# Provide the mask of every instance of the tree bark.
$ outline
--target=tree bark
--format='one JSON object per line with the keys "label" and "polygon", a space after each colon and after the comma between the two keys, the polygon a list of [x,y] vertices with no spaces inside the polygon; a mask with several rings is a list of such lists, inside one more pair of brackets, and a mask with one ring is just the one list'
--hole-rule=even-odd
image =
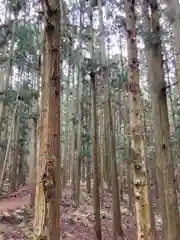
{"label": "tree bark", "polygon": [[91,72],[92,95],[92,118],[93,134],[92,138],[93,150],[93,174],[94,178],[93,187],[94,208],[95,214],[95,239],[97,240],[101,240],[102,238],[101,231],[101,227],[100,208],[100,200],[99,181],[99,175],[98,152],[98,148],[97,143],[98,145],[97,132],[98,132],[97,125],[97,121],[96,102],[96,93],[95,74]]}
{"label": "tree bark", "polygon": [[129,111],[130,125],[130,132],[132,140],[131,144],[133,164],[133,181],[135,197],[136,218],[137,224],[137,239],[140,240],[144,239],[145,240],[151,239],[150,234],[150,221],[149,212],[147,176],[145,165],[144,140],[144,135],[143,128],[144,130],[144,125],[142,117],[142,101],[140,93],[139,78],[139,65],[137,57],[136,30],[136,24],[135,5],[134,7],[135,1],[133,0],[125,0],[126,24],[127,39],[128,51],[128,81],[129,101],[130,113]]}
{"label": "tree bark", "polygon": [[59,175],[61,174],[60,169],[60,36],[60,6],[58,0],[50,0],[48,1],[43,1],[43,8],[45,12],[46,19],[45,20],[45,28],[44,49],[43,56],[44,58],[42,86],[42,93],[41,112],[39,142],[40,142],[39,151],[39,158],[37,170],[37,180],[36,193],[35,208],[34,231],[34,240],[59,240],[60,238],[60,179]]}

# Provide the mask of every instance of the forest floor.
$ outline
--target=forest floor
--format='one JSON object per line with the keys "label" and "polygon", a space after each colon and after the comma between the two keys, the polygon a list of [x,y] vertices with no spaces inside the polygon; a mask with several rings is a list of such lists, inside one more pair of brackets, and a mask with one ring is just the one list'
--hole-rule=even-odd
{"label": "forest floor", "polygon": [[[24,188],[19,190],[17,193],[11,194],[1,199],[0,200],[0,240],[9,240],[32,239],[33,221],[33,211],[28,206],[28,188],[24,187]],[[71,187],[67,186],[63,193],[60,207],[61,211],[61,227],[61,239],[66,240],[79,240],[94,239],[94,227],[93,229],[94,220],[93,215],[92,198],[87,195],[86,189],[83,184],[81,187],[81,192],[80,207],[76,208],[73,202],[72,197]],[[112,239],[112,196],[105,189],[104,200],[104,206],[101,211],[102,227],[102,240],[108,240]],[[134,218],[128,209],[128,198],[127,194],[124,194],[124,199],[121,203],[122,223],[123,230],[127,240],[136,240],[136,229],[135,222]],[[161,222],[157,212],[156,214],[156,227],[160,230],[161,226]]]}

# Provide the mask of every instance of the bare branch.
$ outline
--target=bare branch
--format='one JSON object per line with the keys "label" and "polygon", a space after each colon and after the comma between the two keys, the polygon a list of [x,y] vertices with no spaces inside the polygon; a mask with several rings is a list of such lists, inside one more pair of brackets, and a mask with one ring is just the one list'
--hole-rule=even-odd
{"label": "bare branch", "polygon": [[0,42],[0,47],[3,47],[6,43],[8,38],[11,33],[11,32],[9,29],[6,33],[6,34],[2,40]]}
{"label": "bare branch", "polygon": [[45,3],[47,8],[47,12],[48,14],[52,14],[53,11],[50,6],[48,0],[44,0]]}
{"label": "bare branch", "polygon": [[13,23],[13,20],[11,20],[7,23],[1,24],[0,26],[0,30],[4,29],[11,28]]}
{"label": "bare branch", "polygon": [[171,84],[165,86],[167,87],[165,87],[166,89],[171,87],[175,85],[180,82],[180,80],[177,81]]}

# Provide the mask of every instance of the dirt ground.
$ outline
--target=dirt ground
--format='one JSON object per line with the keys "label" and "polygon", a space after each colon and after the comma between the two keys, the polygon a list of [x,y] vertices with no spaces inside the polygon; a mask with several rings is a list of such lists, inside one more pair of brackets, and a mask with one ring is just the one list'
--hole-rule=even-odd
{"label": "dirt ground", "polygon": [[[60,216],[61,222],[60,226],[61,232],[61,239],[66,240],[79,240],[94,239],[94,222],[92,202],[92,198],[87,195],[86,191],[85,186],[82,185],[81,190],[81,200],[80,198],[81,206],[77,209],[74,204],[71,196],[72,194],[71,187],[67,186],[63,193],[63,194],[60,206],[61,213]],[[28,207],[28,198],[29,194],[26,186],[16,193],[7,196],[0,200],[0,240],[25,239],[32,239],[33,233],[33,210]],[[104,202],[104,206],[101,210],[102,228],[102,240],[112,240],[112,199],[111,195],[105,189]],[[136,240],[136,231],[135,220],[131,213],[129,212],[128,207],[128,198],[127,194],[124,194],[124,199],[121,203],[122,225],[125,236],[125,239],[132,240]],[[158,213],[156,213],[156,219],[157,229],[160,230],[161,228],[161,222]]]}

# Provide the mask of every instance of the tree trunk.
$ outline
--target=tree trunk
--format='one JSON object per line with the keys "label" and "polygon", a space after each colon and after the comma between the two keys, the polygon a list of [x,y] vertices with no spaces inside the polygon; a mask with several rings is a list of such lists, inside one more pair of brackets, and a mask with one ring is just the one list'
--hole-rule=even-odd
{"label": "tree trunk", "polygon": [[140,93],[139,80],[139,65],[137,57],[136,32],[136,24],[135,7],[134,5],[135,1],[131,0],[132,1],[127,0],[125,1],[126,23],[127,40],[128,50],[128,89],[129,93],[130,121],[130,132],[132,140],[131,144],[132,152],[133,166],[134,164],[133,173],[133,180],[135,196],[136,219],[137,221],[137,236],[138,240],[147,240],[152,238],[149,236],[150,230],[150,220],[149,215],[148,196],[147,175],[145,166],[144,143],[144,138],[142,114],[142,101]]}
{"label": "tree trunk", "polygon": [[172,24],[172,28],[174,35],[175,50],[176,58],[176,75],[177,87],[180,95],[180,41],[179,43],[180,35],[180,23],[179,19],[180,11],[180,5],[178,0],[163,0],[167,5],[168,7],[169,13],[169,19],[171,26]]}
{"label": "tree trunk", "polygon": [[99,146],[100,150],[100,168],[101,174],[100,172],[101,180],[101,185],[100,183],[101,187],[101,208],[103,208],[104,202],[104,163],[105,165],[104,158],[104,150],[105,152],[104,145],[104,124],[103,109],[100,112],[100,117],[99,115],[100,121],[100,148]]}
{"label": "tree trunk", "polygon": [[36,193],[35,208],[34,231],[34,240],[60,240],[60,208],[59,210],[60,203],[60,150],[60,36],[60,8],[59,1],[55,0],[48,1],[43,1],[43,7],[46,15],[45,24],[44,54],[43,81],[41,109],[40,130],[40,135],[39,158],[37,170],[37,182]]}
{"label": "tree trunk", "polygon": [[[70,74],[70,61],[69,59],[68,70],[68,77],[66,83],[66,98],[65,102],[66,106],[65,121],[65,129],[64,150],[63,167],[63,171],[62,184],[62,188],[64,188],[66,184],[67,180],[68,170],[68,144],[69,128],[69,110],[70,106],[69,101],[69,94]],[[69,58],[71,57],[69,53]]]}
{"label": "tree trunk", "polygon": [[[149,82],[152,101],[152,105],[154,124],[154,133],[156,149],[156,154],[158,174],[160,196],[161,202],[161,212],[165,231],[164,238],[167,239],[177,240],[180,234],[179,215],[178,210],[177,199],[175,187],[175,183],[172,154],[170,143],[170,128],[169,124],[167,103],[166,94],[166,86],[164,78],[164,74],[162,58],[162,54],[161,39],[157,37],[156,42],[150,45],[147,49],[148,53],[147,60],[150,67],[151,77],[149,77]],[[158,5],[156,0],[152,0],[154,1],[149,1],[149,5],[151,8],[151,32],[157,36],[160,36],[160,30],[158,10]]]}
{"label": "tree trunk", "polygon": [[110,134],[109,143],[111,147],[111,153],[112,155],[110,160],[111,164],[111,177],[112,191],[112,195],[113,213],[113,240],[117,240],[119,236],[123,238],[123,232],[121,223],[120,204],[119,190],[118,179],[117,167],[116,156],[116,148],[115,135],[113,123],[112,112],[111,108],[111,104],[110,95],[108,99],[109,124]]}
{"label": "tree trunk", "polygon": [[98,133],[97,125],[97,121],[96,102],[96,88],[95,79],[95,75],[92,71],[91,75],[92,93],[92,117],[93,135],[92,139],[93,143],[93,173],[94,177],[93,188],[94,208],[95,214],[95,239],[97,240],[101,240],[102,238],[101,231],[101,227],[100,208],[100,201],[99,182],[99,177],[98,150],[98,146],[97,131]]}
{"label": "tree trunk", "polygon": [[32,133],[31,152],[30,156],[31,156],[29,160],[30,161],[29,176],[30,195],[29,200],[29,204],[32,208],[34,206],[35,200],[35,192],[36,180],[37,162],[37,129],[37,121],[36,119],[32,119]]}
{"label": "tree trunk", "polygon": [[18,106],[17,104],[18,104],[17,102],[15,107],[15,108],[13,112],[12,121],[11,123],[9,136],[6,150],[4,162],[3,167],[0,178],[0,193],[2,190],[4,177],[5,177],[6,170],[7,164],[8,166],[9,155],[10,145],[11,143],[13,130],[15,121],[15,117],[17,110]]}
{"label": "tree trunk", "polygon": [[19,116],[16,116],[16,120],[14,130],[14,139],[15,145],[14,145],[12,161],[11,166],[11,177],[10,175],[11,183],[11,191],[15,191],[16,190],[17,180],[17,170],[18,156],[19,154],[18,149],[19,145],[18,147],[19,133]]}

